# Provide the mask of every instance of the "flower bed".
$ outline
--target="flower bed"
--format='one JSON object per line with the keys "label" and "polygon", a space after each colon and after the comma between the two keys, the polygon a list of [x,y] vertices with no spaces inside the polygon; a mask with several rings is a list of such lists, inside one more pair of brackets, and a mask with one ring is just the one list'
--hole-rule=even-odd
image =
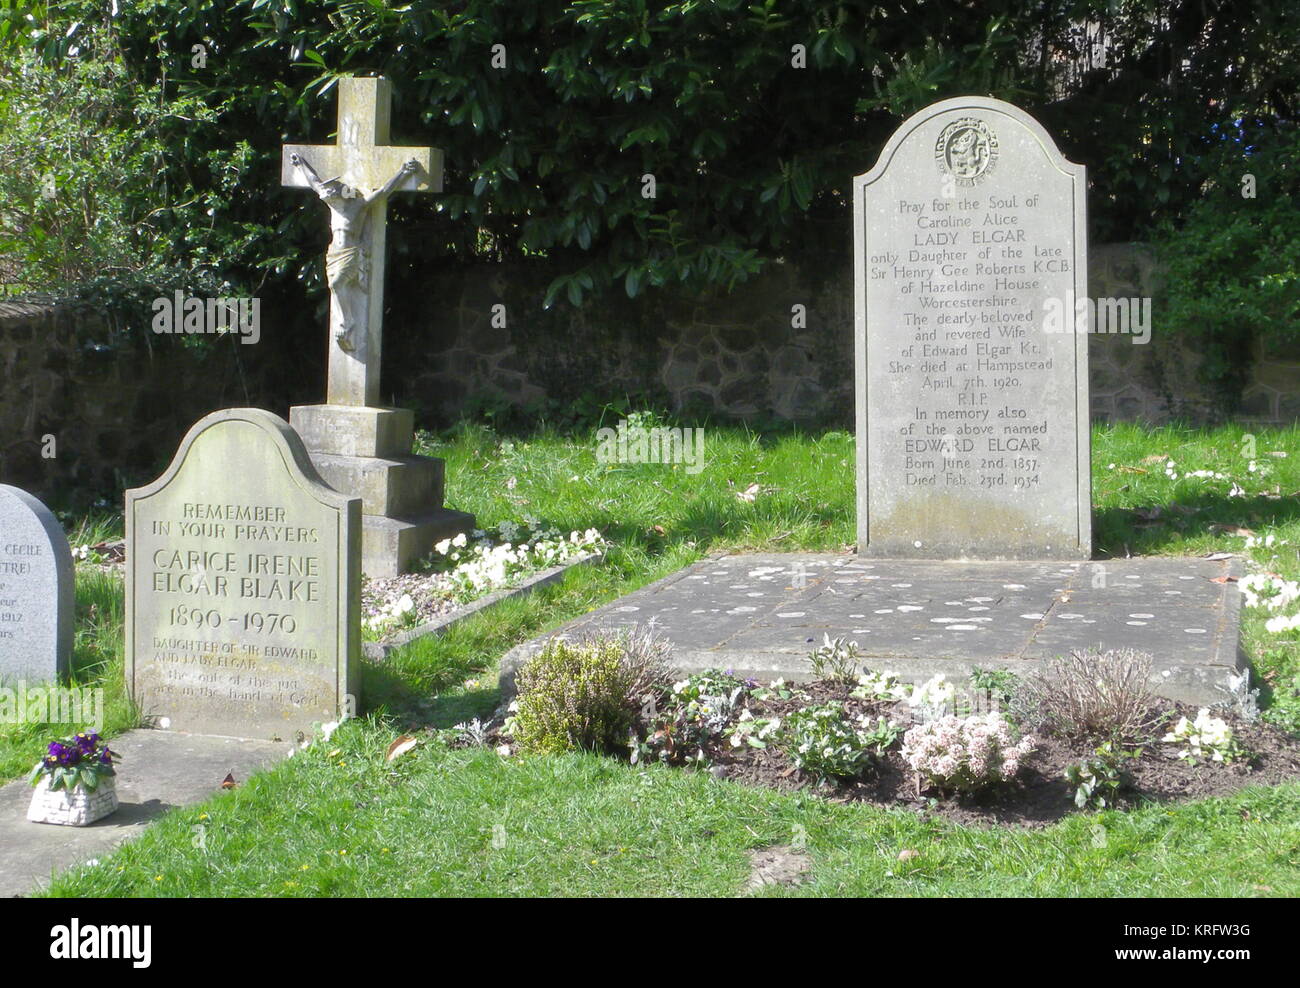
{"label": "flower bed", "polygon": [[[836,703],[852,723],[909,723],[917,708],[903,702],[855,697],[853,684],[826,680],[795,685],[748,682],[722,732],[699,745],[702,755],[695,763],[708,768],[716,776],[783,790],[810,788],[835,801],[858,801],[940,815],[966,823],[1015,823],[1041,826],[1078,811],[1066,769],[1093,754],[1093,747],[1050,736],[1035,736],[1031,755],[1018,749],[1012,781],[967,794],[956,788],[946,792],[928,785],[909,764],[904,736],[873,759],[870,770],[852,778],[820,780],[815,773],[799,769],[794,755],[768,740],[760,746],[733,742],[735,724],[756,723],[765,727],[802,709]],[[1187,744],[1161,741],[1184,716],[1194,724],[1200,711],[1171,702],[1160,732],[1126,768],[1130,778],[1114,805],[1128,808],[1144,800],[1179,800],[1225,795],[1250,785],[1273,784],[1300,777],[1300,745],[1288,735],[1259,721],[1248,722],[1220,711],[1220,715],[1248,756],[1226,764],[1207,760],[1198,765],[1178,756]]]}
{"label": "flower bed", "polygon": [[597,530],[573,531],[567,536],[535,519],[527,518],[521,523],[503,522],[491,529],[480,529],[440,542],[414,572],[383,580],[362,580],[363,638],[368,641],[386,641],[414,628],[447,618],[466,605],[494,592],[520,585],[532,575],[602,551],[608,544]]}
{"label": "flower bed", "polygon": [[[857,648],[838,639],[812,655],[824,678],[800,684],[739,679],[713,669],[677,680],[645,674],[667,663],[669,651],[644,631],[550,646],[520,671],[519,696],[502,724],[486,741],[508,756],[560,751],[589,744],[549,725],[562,722],[584,725],[580,737],[604,739],[598,747],[636,763],[657,762],[710,772],[714,777],[785,790],[807,788],[836,801],[856,801],[944,816],[966,823],[1048,824],[1071,813],[1128,808],[1144,802],[1226,795],[1246,786],[1300,779],[1300,740],[1269,724],[1224,710],[1193,709],[1149,692],[1150,657],[1130,650],[1073,653],[1021,678],[1005,671],[977,672],[972,689],[959,689],[939,676],[913,686],[884,671],[852,674]],[[566,672],[545,691],[532,691],[533,670],[553,666],[562,657]],[[614,674],[620,648],[629,674]]]}

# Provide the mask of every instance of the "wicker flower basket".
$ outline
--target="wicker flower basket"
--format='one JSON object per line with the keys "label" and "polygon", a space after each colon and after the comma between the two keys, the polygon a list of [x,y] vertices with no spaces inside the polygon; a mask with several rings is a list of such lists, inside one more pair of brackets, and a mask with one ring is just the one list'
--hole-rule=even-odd
{"label": "wicker flower basket", "polygon": [[71,792],[61,789],[53,791],[49,788],[50,778],[42,778],[36,785],[26,818],[31,822],[75,826],[86,826],[114,812],[119,804],[115,776],[104,776],[93,792],[78,784]]}

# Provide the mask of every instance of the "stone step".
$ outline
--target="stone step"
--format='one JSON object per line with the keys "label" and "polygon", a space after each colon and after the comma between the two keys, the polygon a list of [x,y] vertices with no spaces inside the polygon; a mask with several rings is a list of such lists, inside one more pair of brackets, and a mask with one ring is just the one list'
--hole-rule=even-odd
{"label": "stone step", "polygon": [[392,578],[408,570],[413,562],[431,551],[436,542],[474,528],[474,515],[442,508],[396,519],[377,515],[363,515],[362,571],[374,580]]}
{"label": "stone step", "polygon": [[338,491],[362,498],[362,515],[381,515],[399,517],[440,509],[443,502],[445,462],[440,458],[405,455],[388,458],[326,454],[312,451],[311,459],[324,481]]}

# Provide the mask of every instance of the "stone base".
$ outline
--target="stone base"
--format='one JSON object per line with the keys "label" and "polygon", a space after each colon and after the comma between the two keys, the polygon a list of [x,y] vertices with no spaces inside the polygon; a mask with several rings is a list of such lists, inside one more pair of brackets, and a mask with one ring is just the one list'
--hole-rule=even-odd
{"label": "stone base", "polygon": [[372,579],[388,579],[407,571],[414,562],[429,553],[437,542],[473,528],[475,519],[472,514],[444,509],[437,509],[415,517],[395,518],[363,514],[362,571]]}
{"label": "stone base", "polygon": [[312,461],[321,476],[332,488],[362,498],[362,512],[364,516],[403,517],[428,510],[432,506],[442,506],[443,498],[445,465],[443,459],[412,455],[390,458],[359,456],[347,456],[311,451]]}
{"label": "stone base", "polygon": [[290,422],[304,440],[316,469],[331,488],[362,499],[363,529],[362,570],[369,578],[388,579],[408,570],[415,561],[429,553],[436,542],[474,528],[473,515],[444,509],[445,463],[439,458],[412,455],[413,414],[410,410],[323,404],[291,407]]}

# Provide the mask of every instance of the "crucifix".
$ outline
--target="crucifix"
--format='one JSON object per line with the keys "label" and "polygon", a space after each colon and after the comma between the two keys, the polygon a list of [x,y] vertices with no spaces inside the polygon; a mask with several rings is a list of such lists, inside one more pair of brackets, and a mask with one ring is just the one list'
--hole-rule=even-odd
{"label": "crucifix", "polygon": [[350,77],[338,80],[337,143],[332,145],[283,145],[281,182],[284,187],[312,188],[330,210],[332,238],[326,261],[330,298],[329,370],[326,402],[331,405],[378,406],[382,324],[384,264],[387,198],[395,191],[442,191],[442,151],[432,148],[389,145],[391,89],[387,79]]}

